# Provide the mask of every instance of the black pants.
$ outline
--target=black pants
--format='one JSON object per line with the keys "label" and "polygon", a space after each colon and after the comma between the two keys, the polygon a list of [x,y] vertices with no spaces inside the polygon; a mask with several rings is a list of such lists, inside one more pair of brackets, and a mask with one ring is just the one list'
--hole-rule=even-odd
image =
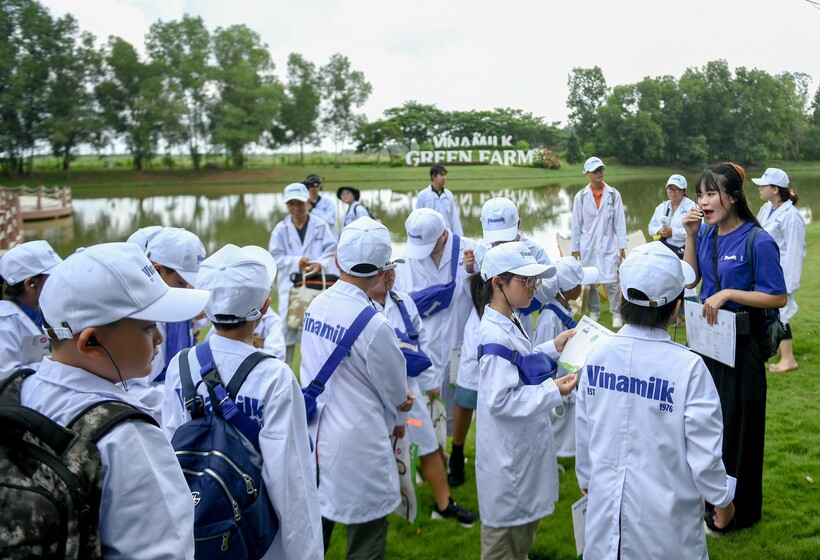
{"label": "black pants", "polygon": [[753,338],[747,335],[739,335],[737,339],[735,368],[705,357],[704,362],[711,373],[720,397],[724,425],[723,460],[728,474],[738,479],[734,503],[736,510],[735,516],[738,529],[750,527],[761,519],[762,503],[762,485],[767,385],[765,367],[757,345]]}

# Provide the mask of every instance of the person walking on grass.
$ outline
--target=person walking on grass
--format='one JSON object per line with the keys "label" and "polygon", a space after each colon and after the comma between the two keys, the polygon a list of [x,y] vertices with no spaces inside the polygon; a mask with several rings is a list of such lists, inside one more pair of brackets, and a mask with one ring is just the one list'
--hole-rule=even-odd
{"label": "person walking on grass", "polygon": [[[598,157],[591,157],[584,163],[584,173],[589,179],[589,184],[576,194],[573,200],[571,246],[572,255],[580,260],[583,266],[597,268],[599,272],[598,282],[604,285],[608,296],[613,328],[617,329],[623,325],[619,307],[617,267],[624,258],[627,245],[625,214],[620,192],[604,182],[604,171],[606,167]],[[600,299],[595,286],[591,286],[588,303],[591,319],[598,321],[600,317]]]}

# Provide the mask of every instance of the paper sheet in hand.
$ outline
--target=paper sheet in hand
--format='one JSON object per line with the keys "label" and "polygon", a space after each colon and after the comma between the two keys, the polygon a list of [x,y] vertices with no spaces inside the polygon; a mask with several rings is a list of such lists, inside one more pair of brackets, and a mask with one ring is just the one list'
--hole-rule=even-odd
{"label": "paper sheet in hand", "polygon": [[736,327],[734,314],[725,310],[718,310],[716,323],[710,326],[702,315],[703,305],[699,303],[686,300],[684,303],[687,341],[689,348],[702,355],[712,358],[734,368],[735,361]]}
{"label": "paper sheet in hand", "polygon": [[558,360],[559,365],[563,367],[568,373],[574,373],[581,369],[585,364],[588,353],[593,346],[604,337],[611,336],[613,332],[584,315],[575,328],[576,333],[566,344]]}
{"label": "paper sheet in hand", "polygon": [[571,506],[573,526],[576,546],[576,552],[579,557],[583,554],[585,543],[585,521],[587,508],[588,496],[585,495]]}

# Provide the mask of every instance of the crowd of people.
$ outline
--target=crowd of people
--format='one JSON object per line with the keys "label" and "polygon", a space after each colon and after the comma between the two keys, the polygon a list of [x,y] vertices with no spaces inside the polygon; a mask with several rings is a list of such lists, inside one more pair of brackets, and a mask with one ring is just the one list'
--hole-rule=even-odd
{"label": "crowd of people", "polygon": [[[588,496],[585,558],[707,557],[706,537],[749,527],[761,520],[767,348],[760,341],[774,309],[787,326],[772,373],[796,369],[791,326],[805,251],[805,226],[786,172],[772,168],[756,179],[764,205],[755,217],[744,192],[745,170],[732,162],[710,165],[695,182],[696,200],[688,198],[686,178],[673,174],[647,229],[656,240],[626,253],[626,220],[620,192],[604,181],[605,162],[593,156],[582,167],[589,181],[573,198],[571,253],[553,262],[541,246],[522,235],[518,207],[507,198],[490,198],[481,210],[482,240],[465,239],[455,198],[445,186],[448,170],[436,164],[406,223],[406,253],[394,257],[389,230],[370,216],[354,186],[339,187],[337,197],[347,205],[339,233],[335,201],[322,196],[322,179],[315,174],[282,189],[288,215],[272,229],[268,247],[226,245],[209,256],[198,236],[181,228],[154,226],[138,230],[125,242],[93,245],[62,260],[43,239],[17,245],[0,258],[4,297],[0,304],[0,378],[19,381],[20,403],[69,428],[95,404],[116,400],[141,413],[112,425],[94,441],[104,475],[97,498],[96,547],[104,558],[193,558],[242,547],[251,558],[322,558],[337,524],[347,525],[347,558],[385,558],[389,515],[402,503],[394,444],[401,437],[418,444],[421,472],[435,499],[431,517],[471,527],[480,521],[482,559],[526,559],[541,520],[555,512],[561,457],[574,457],[580,493]],[[248,508],[215,476],[227,496],[228,526],[208,520],[202,505],[210,489],[193,490],[208,471],[186,466],[180,455],[221,454],[184,447],[209,416],[225,422],[248,460]],[[736,315],[737,349],[733,367],[674,343],[666,328],[679,320],[684,297],[700,300],[708,324],[724,309]],[[604,285],[616,334],[596,344],[580,372],[567,372],[556,360],[577,330],[572,304],[589,285],[589,318],[602,319],[597,284]],[[464,509],[451,493],[467,481],[465,447],[469,430],[475,428],[475,481],[480,512]],[[443,401],[451,448],[437,436],[429,408]],[[320,276],[323,282],[303,307],[294,306],[293,290]],[[292,368],[298,345],[301,356],[297,376]],[[270,304],[275,284],[279,311]],[[216,420],[205,429],[220,433]]]}

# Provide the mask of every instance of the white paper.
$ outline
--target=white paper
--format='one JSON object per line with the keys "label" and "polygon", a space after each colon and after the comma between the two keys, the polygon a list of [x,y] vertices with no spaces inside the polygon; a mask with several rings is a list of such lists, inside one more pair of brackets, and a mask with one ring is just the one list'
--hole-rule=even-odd
{"label": "white paper", "polygon": [[452,387],[455,387],[456,383],[457,377],[460,361],[461,351],[461,347],[455,347],[451,349],[449,360],[449,382]]}
{"label": "white paper", "polygon": [[585,495],[571,506],[573,527],[576,546],[576,552],[578,556],[582,556],[585,545],[585,521],[587,508],[588,496]]}
{"label": "white paper", "polygon": [[700,354],[712,358],[734,368],[735,361],[736,327],[734,314],[723,309],[717,311],[717,321],[712,325],[708,324],[706,318],[702,316],[703,304],[686,300],[684,302],[687,341],[689,348]]}
{"label": "white paper", "polygon": [[604,338],[613,334],[613,332],[587,317],[583,316],[575,328],[576,334],[568,341],[559,357],[558,362],[568,373],[575,373],[585,365],[588,353],[594,345]]}

